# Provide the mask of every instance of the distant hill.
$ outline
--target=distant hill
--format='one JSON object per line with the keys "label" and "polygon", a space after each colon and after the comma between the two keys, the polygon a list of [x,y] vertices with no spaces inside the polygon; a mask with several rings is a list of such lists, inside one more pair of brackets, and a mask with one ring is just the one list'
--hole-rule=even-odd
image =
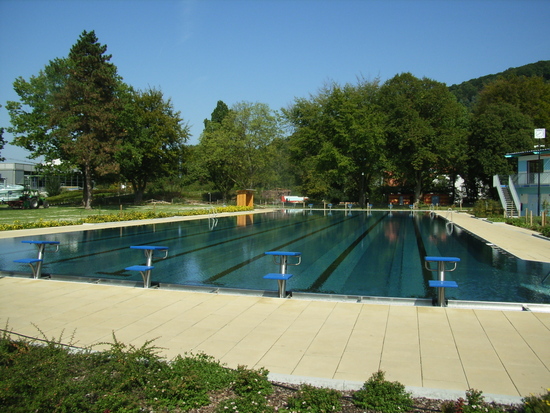
{"label": "distant hill", "polygon": [[545,61],[541,61],[515,68],[510,68],[500,73],[488,75],[466,81],[460,84],[450,86],[449,90],[457,97],[458,101],[462,103],[471,110],[475,102],[477,96],[486,84],[490,83],[500,77],[523,76],[529,77],[534,76],[539,76],[544,77],[545,81],[550,82],[550,60]]}

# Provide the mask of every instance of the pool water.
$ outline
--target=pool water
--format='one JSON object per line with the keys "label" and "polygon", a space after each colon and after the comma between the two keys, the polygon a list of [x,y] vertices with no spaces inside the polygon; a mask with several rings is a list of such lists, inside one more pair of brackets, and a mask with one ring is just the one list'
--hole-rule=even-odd
{"label": "pool water", "polygon": [[124,271],[125,267],[145,263],[143,252],[128,247],[135,245],[158,245],[169,247],[168,259],[153,261],[152,281],[158,283],[263,290],[276,290],[276,283],[272,280],[264,280],[262,275],[279,271],[270,256],[265,256],[264,251],[298,251],[302,253],[302,263],[298,266],[289,266],[288,271],[295,276],[287,282],[287,289],[298,292],[386,297],[431,298],[436,293],[428,287],[428,279],[437,279],[437,273],[424,269],[424,256],[453,256],[461,259],[456,270],[446,274],[446,279],[457,281],[459,288],[447,290],[447,299],[533,303],[550,303],[550,278],[542,282],[550,270],[550,264],[520,260],[499,250],[439,217],[421,212],[405,212],[315,211],[291,209],[269,213],[158,224],[93,230],[0,240],[0,269],[5,272],[30,272],[29,266],[13,263],[14,258],[35,258],[36,250],[20,241],[32,239],[60,241],[59,252],[46,252],[43,273],[94,278],[141,280],[140,273]]}

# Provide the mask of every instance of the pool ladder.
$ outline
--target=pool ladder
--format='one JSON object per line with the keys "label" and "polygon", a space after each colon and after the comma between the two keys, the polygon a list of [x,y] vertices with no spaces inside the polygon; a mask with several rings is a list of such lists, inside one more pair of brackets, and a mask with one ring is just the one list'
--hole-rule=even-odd
{"label": "pool ladder", "polygon": [[[453,215],[453,211],[450,207],[447,211],[445,218],[447,220],[446,225],[446,231],[448,235],[451,235],[453,233],[454,229]],[[449,218],[450,215],[450,220]]]}
{"label": "pool ladder", "polygon": [[212,231],[216,228],[218,224],[218,220],[216,211],[214,207],[212,207],[211,211],[208,216],[208,218],[209,230]]}

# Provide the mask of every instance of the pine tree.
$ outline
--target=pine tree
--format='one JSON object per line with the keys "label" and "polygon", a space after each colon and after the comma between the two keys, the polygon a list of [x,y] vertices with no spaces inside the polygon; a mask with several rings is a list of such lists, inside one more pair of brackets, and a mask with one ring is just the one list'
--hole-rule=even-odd
{"label": "pine tree", "polygon": [[83,205],[90,210],[93,196],[92,192],[94,179],[112,173],[118,172],[118,166],[114,158],[122,133],[117,117],[121,107],[121,102],[117,95],[117,88],[120,82],[115,64],[110,63],[111,55],[106,55],[107,46],[99,43],[94,31],[88,32],[84,31],[75,45],[71,48],[68,58],[68,70],[65,84],[54,96],[54,103],[50,115],[55,137],[58,141],[64,158],[80,168],[84,177]]}

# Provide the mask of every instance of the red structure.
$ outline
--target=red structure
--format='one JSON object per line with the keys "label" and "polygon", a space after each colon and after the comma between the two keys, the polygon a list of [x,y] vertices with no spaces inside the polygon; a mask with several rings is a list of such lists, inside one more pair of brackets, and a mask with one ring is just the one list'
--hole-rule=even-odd
{"label": "red structure", "polygon": [[[450,205],[450,198],[449,194],[441,193],[427,193],[422,196],[422,202],[427,205],[439,205],[443,206]],[[406,206],[414,204],[414,194],[404,194],[398,193],[388,195],[388,203],[393,205]]]}

